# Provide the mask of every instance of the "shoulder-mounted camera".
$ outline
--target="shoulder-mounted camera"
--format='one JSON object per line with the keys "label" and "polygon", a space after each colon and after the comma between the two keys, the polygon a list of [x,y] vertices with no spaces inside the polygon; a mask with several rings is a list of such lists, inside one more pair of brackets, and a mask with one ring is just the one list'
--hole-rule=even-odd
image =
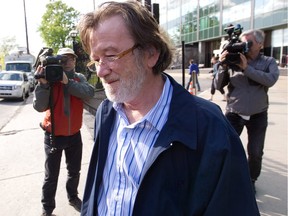
{"label": "shoulder-mounted camera", "polygon": [[229,53],[226,56],[225,60],[220,63],[228,65],[231,68],[239,68],[235,65],[240,63],[240,53],[244,54],[244,55],[248,52],[252,45],[252,41],[245,42],[241,42],[239,39],[240,34],[241,35],[243,28],[239,23],[235,26],[231,24],[224,29],[224,30],[228,35],[228,42],[224,47],[221,53],[223,53],[226,49]]}
{"label": "shoulder-mounted camera", "polygon": [[36,68],[40,65],[44,68],[44,73],[42,74],[35,74],[34,78],[37,79],[43,78],[47,80],[49,83],[53,83],[57,82],[62,81],[63,77],[63,69],[62,64],[67,61],[67,57],[64,55],[58,55],[54,56],[53,53],[53,49],[44,47],[40,51],[38,55],[35,63],[33,67]]}

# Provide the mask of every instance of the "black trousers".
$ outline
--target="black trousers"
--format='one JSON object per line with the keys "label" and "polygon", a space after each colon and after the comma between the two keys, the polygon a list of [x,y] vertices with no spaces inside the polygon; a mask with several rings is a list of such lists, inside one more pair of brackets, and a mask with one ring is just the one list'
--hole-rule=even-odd
{"label": "black trousers", "polygon": [[[214,95],[216,90],[214,83],[214,77],[212,80],[210,93],[212,94],[210,95]],[[225,92],[223,88],[219,89],[219,91],[220,91],[222,95],[226,93]]]}
{"label": "black trousers", "polygon": [[263,111],[265,112],[260,113],[250,116],[250,120],[245,120],[237,114],[229,112],[225,114],[227,118],[234,128],[239,135],[240,136],[243,130],[244,126],[246,126],[248,137],[247,149],[248,157],[248,162],[250,173],[251,180],[256,181],[260,174],[262,165],[262,159],[264,152],[263,153],[265,139],[266,131],[268,124],[268,116],[267,111]]}
{"label": "black trousers", "polygon": [[50,137],[50,133],[45,132],[44,142],[45,158],[45,176],[43,185],[42,190],[42,197],[41,201],[43,206],[43,210],[50,213],[54,210],[56,206],[55,202],[55,198],[60,170],[61,161],[62,153],[64,150],[66,161],[66,166],[68,173],[66,184],[66,188],[68,200],[72,200],[74,198],[78,196],[78,189],[80,175],[82,155],[82,140],[80,131],[74,135],[70,136],[56,136],[55,139],[54,145],[56,149],[53,151],[51,151]]}

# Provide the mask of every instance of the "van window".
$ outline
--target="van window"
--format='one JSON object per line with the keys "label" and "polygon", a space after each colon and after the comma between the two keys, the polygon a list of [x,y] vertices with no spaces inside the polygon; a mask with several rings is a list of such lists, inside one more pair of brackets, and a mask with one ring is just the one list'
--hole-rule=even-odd
{"label": "van window", "polygon": [[7,71],[16,70],[18,71],[31,72],[31,65],[28,63],[7,63],[6,68]]}

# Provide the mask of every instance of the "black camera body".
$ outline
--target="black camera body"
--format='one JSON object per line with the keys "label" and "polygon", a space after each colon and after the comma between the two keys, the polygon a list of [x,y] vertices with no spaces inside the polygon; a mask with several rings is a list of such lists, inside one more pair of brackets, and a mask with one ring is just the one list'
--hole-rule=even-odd
{"label": "black camera body", "polygon": [[224,29],[227,34],[228,34],[229,38],[228,37],[228,42],[224,47],[222,53],[226,50],[229,52],[226,56],[225,60],[220,63],[228,65],[231,68],[237,69],[238,67],[235,65],[240,63],[240,53],[244,54],[244,55],[248,52],[252,45],[251,41],[246,42],[242,42],[239,40],[239,36],[241,35],[243,27],[242,28],[240,24],[238,24],[235,26],[231,24]]}
{"label": "black camera body", "polygon": [[34,77],[36,79],[45,78],[49,83],[53,83],[57,82],[62,81],[63,77],[63,70],[62,63],[66,61],[67,61],[67,57],[63,55],[58,55],[54,56],[53,53],[53,49],[49,48],[42,48],[39,53],[37,57],[37,59],[34,65],[35,69],[36,68],[40,65],[44,67],[44,73],[39,75],[40,74],[36,74]]}

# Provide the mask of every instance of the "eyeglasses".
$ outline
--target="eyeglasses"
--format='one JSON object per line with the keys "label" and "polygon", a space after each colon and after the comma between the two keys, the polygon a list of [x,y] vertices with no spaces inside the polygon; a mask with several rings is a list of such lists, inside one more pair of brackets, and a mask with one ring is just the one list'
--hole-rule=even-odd
{"label": "eyeglasses", "polygon": [[88,69],[93,72],[96,72],[96,67],[101,65],[104,64],[110,63],[114,62],[114,61],[122,58],[126,55],[131,52],[139,46],[137,44],[132,47],[124,51],[119,53],[119,54],[108,56],[103,57],[102,60],[94,60],[90,61],[87,65]]}

